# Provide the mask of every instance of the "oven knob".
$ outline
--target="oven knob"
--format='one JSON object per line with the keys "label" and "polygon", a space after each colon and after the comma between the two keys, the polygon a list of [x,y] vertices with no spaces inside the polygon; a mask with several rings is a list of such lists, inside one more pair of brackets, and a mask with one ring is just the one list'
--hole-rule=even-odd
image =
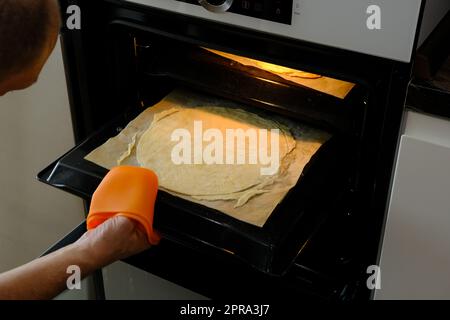
{"label": "oven knob", "polygon": [[232,5],[234,0],[198,0],[199,4],[205,8],[207,10],[216,13],[223,13],[229,10]]}

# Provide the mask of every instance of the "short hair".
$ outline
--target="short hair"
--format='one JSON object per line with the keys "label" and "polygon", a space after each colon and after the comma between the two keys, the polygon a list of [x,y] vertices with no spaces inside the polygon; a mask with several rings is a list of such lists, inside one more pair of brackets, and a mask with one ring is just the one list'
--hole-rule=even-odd
{"label": "short hair", "polygon": [[30,66],[37,61],[46,45],[50,32],[53,19],[50,4],[55,0],[0,0],[0,81],[3,81],[14,73],[19,72]]}

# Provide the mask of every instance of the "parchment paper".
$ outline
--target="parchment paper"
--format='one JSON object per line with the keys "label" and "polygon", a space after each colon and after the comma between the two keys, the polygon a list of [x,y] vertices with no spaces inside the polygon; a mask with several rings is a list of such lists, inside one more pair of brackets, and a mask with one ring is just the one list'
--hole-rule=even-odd
{"label": "parchment paper", "polygon": [[[174,193],[160,188],[160,189],[179,197],[217,210],[237,219],[262,228],[273,211],[286,195],[290,189],[296,185],[305,166],[322,145],[332,136],[328,133],[278,117],[271,117],[271,119],[278,121],[288,127],[296,141],[296,148],[287,156],[289,165],[273,184],[267,187],[270,191],[252,198],[243,206],[235,208],[235,201],[224,200],[216,201],[199,200],[192,197]],[[89,154],[85,159],[105,168],[110,169],[118,165],[118,160],[125,158],[120,165],[139,166],[136,157],[136,148],[130,148],[134,141],[138,141],[150,125],[155,114],[173,108],[203,106],[216,106],[232,108],[246,108],[228,101],[209,97],[182,90],[175,90],[161,101],[155,105],[144,110],[139,116],[129,123],[125,129]]]}

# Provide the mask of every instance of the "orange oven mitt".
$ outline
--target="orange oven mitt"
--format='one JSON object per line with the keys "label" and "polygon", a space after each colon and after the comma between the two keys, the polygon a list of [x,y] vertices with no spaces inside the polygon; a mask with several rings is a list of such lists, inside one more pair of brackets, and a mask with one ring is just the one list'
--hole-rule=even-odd
{"label": "orange oven mitt", "polygon": [[108,219],[118,215],[127,217],[138,222],[142,228],[147,234],[150,244],[154,245],[158,244],[160,240],[160,236],[153,228],[154,207],[158,188],[158,179],[156,175],[153,171],[144,168],[125,166],[121,166],[112,169],[105,177],[95,192],[92,199],[89,214],[87,220],[87,226],[88,230],[94,229]]}

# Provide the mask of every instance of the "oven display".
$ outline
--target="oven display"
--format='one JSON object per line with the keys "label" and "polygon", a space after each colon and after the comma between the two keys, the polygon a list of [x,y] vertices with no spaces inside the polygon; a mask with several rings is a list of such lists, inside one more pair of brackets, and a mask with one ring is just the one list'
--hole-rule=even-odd
{"label": "oven display", "polygon": [[175,0],[178,1],[202,6],[207,10],[217,13],[230,12],[243,15],[290,25],[292,22],[293,0]]}

